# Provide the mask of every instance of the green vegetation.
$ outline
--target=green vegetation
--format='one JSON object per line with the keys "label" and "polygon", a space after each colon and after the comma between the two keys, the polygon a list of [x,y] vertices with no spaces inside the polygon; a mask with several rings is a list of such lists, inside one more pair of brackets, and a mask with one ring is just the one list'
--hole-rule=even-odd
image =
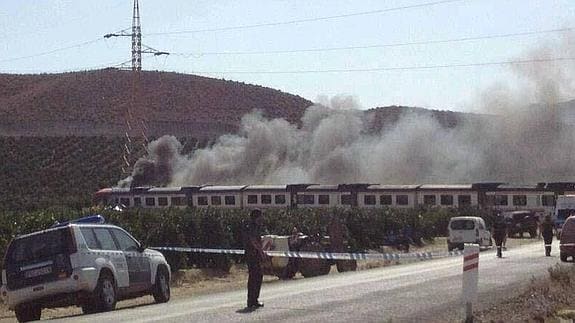
{"label": "green vegetation", "polygon": [[[359,251],[378,248],[386,243],[386,233],[395,230],[399,230],[408,225],[412,227],[419,238],[430,240],[437,236],[445,235],[449,218],[463,214],[479,214],[479,210],[434,209],[283,209],[271,209],[264,212],[265,224],[268,234],[289,235],[295,226],[304,234],[327,234],[327,226],[335,218],[347,227],[347,235],[352,250]],[[248,216],[248,210],[212,209],[131,209],[121,212],[106,210],[91,210],[90,213],[100,213],[111,223],[121,226],[130,232],[146,246],[180,246],[242,249],[242,223]],[[10,239],[19,234],[24,234],[47,228],[55,222],[72,219],[82,215],[78,212],[69,209],[51,210],[24,212],[0,212],[0,253],[4,253]],[[239,262],[240,258],[218,255],[171,253],[165,253],[174,270],[187,266],[212,267],[228,270],[232,259]]]}

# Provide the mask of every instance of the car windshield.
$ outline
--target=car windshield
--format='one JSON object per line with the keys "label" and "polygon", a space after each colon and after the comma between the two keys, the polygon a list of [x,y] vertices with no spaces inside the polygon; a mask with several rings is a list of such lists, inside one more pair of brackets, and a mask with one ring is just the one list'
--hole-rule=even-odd
{"label": "car windshield", "polygon": [[17,264],[38,262],[50,258],[54,255],[66,252],[68,243],[69,231],[63,228],[63,229],[54,230],[22,238],[15,239],[11,244],[7,253],[6,260],[7,263]]}
{"label": "car windshield", "polygon": [[472,220],[455,220],[451,222],[450,228],[453,230],[472,230],[475,228],[474,221]]}

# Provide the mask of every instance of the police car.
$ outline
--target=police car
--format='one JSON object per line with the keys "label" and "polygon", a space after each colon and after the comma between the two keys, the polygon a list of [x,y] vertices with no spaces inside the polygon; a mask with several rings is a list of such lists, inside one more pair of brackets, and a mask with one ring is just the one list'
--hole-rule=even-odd
{"label": "police car", "polygon": [[103,217],[97,215],[55,225],[46,230],[17,237],[10,243],[5,256],[1,295],[10,308],[15,311],[17,319],[22,322],[40,319],[42,309],[74,305],[81,306],[84,313],[91,313],[113,310],[118,300],[151,294],[158,303],[167,302],[170,298],[170,267],[161,253],[145,248],[125,230],[117,226],[106,224]]}

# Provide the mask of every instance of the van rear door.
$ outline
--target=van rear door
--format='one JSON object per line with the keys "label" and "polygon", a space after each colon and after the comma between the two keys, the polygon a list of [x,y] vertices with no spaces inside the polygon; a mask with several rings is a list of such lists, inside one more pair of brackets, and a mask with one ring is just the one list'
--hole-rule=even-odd
{"label": "van rear door", "polygon": [[69,255],[75,251],[73,239],[70,228],[65,227],[46,231],[36,234],[14,239],[11,243],[6,254],[5,263],[7,283],[7,289],[13,290],[57,280],[57,279],[69,277],[72,271]]}

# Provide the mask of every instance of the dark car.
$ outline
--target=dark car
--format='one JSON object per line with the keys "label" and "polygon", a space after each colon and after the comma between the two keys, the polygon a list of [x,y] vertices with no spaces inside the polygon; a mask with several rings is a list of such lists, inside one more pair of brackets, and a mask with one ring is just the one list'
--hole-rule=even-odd
{"label": "dark car", "polygon": [[518,237],[522,238],[524,233],[529,233],[530,238],[537,238],[538,220],[538,215],[531,211],[515,211],[507,213],[505,215],[508,232],[509,237]]}
{"label": "dark car", "polygon": [[569,257],[575,262],[575,216],[569,216],[566,220],[561,231],[560,242],[560,257],[561,261],[566,262]]}

